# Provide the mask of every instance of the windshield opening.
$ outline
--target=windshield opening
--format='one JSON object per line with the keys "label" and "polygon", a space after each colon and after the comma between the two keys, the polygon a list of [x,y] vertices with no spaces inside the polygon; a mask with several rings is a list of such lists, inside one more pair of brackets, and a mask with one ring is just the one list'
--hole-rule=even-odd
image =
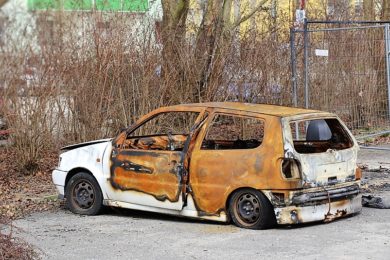
{"label": "windshield opening", "polygon": [[351,138],[339,121],[335,118],[328,119],[303,120],[295,121],[290,121],[290,127],[295,150],[299,153],[320,153],[328,151],[329,149],[336,150],[340,150],[347,149],[353,146],[353,142]]}

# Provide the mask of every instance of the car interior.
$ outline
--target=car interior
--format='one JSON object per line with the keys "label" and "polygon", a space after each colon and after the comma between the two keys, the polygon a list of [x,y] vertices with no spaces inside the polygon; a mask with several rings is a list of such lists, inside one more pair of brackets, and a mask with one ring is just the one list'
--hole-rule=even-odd
{"label": "car interior", "polygon": [[334,119],[322,119],[299,121],[295,121],[290,123],[293,139],[294,137],[294,146],[295,150],[299,153],[321,153],[325,152],[329,150],[341,150],[349,148],[353,146],[353,142],[346,131],[337,119],[333,118]]}

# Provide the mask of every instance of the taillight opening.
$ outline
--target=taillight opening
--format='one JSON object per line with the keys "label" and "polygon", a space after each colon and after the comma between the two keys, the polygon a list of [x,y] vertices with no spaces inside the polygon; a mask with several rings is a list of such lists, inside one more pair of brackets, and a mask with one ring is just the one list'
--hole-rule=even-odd
{"label": "taillight opening", "polygon": [[294,159],[286,158],[284,158],[282,164],[282,170],[283,176],[287,179],[296,179],[300,178],[300,165],[298,161]]}

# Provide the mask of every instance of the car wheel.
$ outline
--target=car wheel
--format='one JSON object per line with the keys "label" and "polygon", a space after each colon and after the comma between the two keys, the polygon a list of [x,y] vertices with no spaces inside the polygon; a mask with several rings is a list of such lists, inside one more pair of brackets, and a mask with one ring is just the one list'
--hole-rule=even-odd
{"label": "car wheel", "polygon": [[266,197],[260,192],[256,190],[250,189],[243,189],[234,193],[230,200],[229,205],[229,210],[230,216],[236,226],[251,229],[264,229],[273,227],[276,223],[275,217],[272,206]]}
{"label": "car wheel", "polygon": [[103,206],[102,202],[103,198],[101,190],[98,183],[93,176],[84,172],[73,175],[66,186],[65,194],[67,199],[67,206],[73,213],[87,215],[94,215],[98,214],[101,210]]}

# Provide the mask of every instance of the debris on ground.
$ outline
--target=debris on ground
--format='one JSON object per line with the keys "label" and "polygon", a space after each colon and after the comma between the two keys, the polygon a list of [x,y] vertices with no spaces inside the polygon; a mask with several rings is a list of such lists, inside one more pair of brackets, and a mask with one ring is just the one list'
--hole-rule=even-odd
{"label": "debris on ground", "polygon": [[362,194],[362,205],[365,207],[377,208],[382,209],[390,209],[390,169],[382,168],[378,168],[376,169],[364,169],[363,173],[363,177],[361,183],[363,196]]}
{"label": "debris on ground", "polygon": [[369,207],[383,209],[390,209],[390,196],[389,198],[385,197],[384,198],[382,197],[371,195],[363,195],[362,198],[362,205],[365,207]]}

